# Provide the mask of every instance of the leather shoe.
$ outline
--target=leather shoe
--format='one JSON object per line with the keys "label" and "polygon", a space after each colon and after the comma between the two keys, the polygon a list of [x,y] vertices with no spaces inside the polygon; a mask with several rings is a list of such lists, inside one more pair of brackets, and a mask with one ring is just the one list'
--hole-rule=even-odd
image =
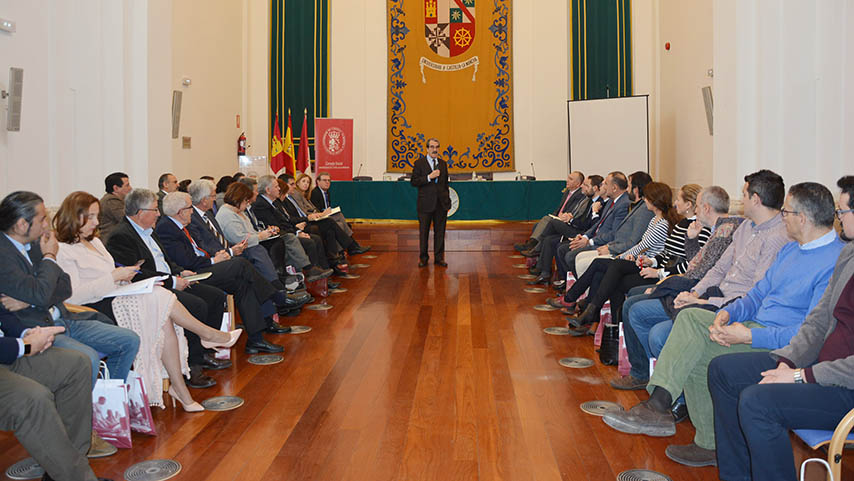
{"label": "leather shoe", "polygon": [[558,297],[551,297],[547,299],[546,303],[551,306],[559,309],[566,308],[573,309],[576,303],[567,302],[563,300],[563,296]]}
{"label": "leather shoe", "polygon": [[333,273],[333,269],[322,269],[317,266],[312,266],[307,270],[305,272],[305,282],[313,282],[321,279],[330,277]]}
{"label": "leather shoe", "polygon": [[334,277],[335,276],[345,276],[348,274],[347,273],[340,269],[339,269],[337,265],[336,266],[332,268]]}
{"label": "leather shoe", "polygon": [[333,281],[327,281],[327,288],[330,289],[336,289],[340,287],[341,286],[341,282]]}
{"label": "leather shoe", "polygon": [[532,258],[537,257],[539,256],[539,252],[538,252],[533,249],[530,249],[522,251],[519,253],[525,257]]}
{"label": "leather shoe", "polygon": [[675,462],[692,467],[717,466],[716,459],[716,451],[703,448],[693,443],[686,445],[668,445],[665,451],[666,456]]}
{"label": "leather shoe", "polygon": [[532,249],[537,246],[538,242],[535,238],[529,238],[525,243],[515,244],[514,249],[521,252],[521,251],[528,250]]}
{"label": "leather shoe", "polygon": [[530,285],[547,284],[549,280],[550,276],[540,273],[538,277],[534,279],[527,282],[528,285]]}
{"label": "leather shoe", "polygon": [[348,254],[352,256],[353,255],[359,255],[367,252],[370,251],[371,247],[369,246],[361,246],[354,242],[353,246],[351,246],[348,250]]}
{"label": "leather shoe", "polygon": [[204,369],[215,370],[219,370],[228,368],[232,366],[232,362],[229,360],[221,360],[216,358],[215,355],[205,354],[203,357],[203,363],[202,365]]}
{"label": "leather shoe", "polygon": [[671,412],[674,418],[675,423],[680,423],[688,419],[689,415],[686,403],[680,401],[671,408]]}
{"label": "leather shoe", "polygon": [[263,340],[257,341],[248,341],[245,348],[245,354],[255,354],[261,352],[272,353],[276,353],[283,352],[284,348],[280,345],[274,344],[262,339]]}
{"label": "leather shoe", "polygon": [[587,326],[582,326],[574,329],[570,329],[568,333],[571,337],[575,337],[592,336],[596,333]]}
{"label": "leather shoe", "polygon": [[565,289],[566,281],[564,280],[560,280],[552,284],[553,289],[557,290],[558,291],[562,291]]}
{"label": "leather shoe", "polygon": [[211,377],[204,374],[201,365],[190,366],[190,377],[186,383],[188,387],[199,389],[212,387],[216,384],[216,380]]}
{"label": "leather shoe", "polygon": [[540,269],[535,265],[528,269],[529,274],[535,275],[539,275],[541,273],[541,269]]}
{"label": "leather shoe", "polygon": [[631,434],[643,434],[655,437],[665,437],[674,435],[676,432],[675,424],[672,415],[669,411],[662,413],[651,408],[647,402],[641,402],[633,407],[628,411],[612,412],[606,413],[603,417],[603,421],[609,426],[620,432]]}
{"label": "leather shoe", "polygon": [[595,322],[599,321],[599,314],[598,309],[596,309],[592,306],[588,305],[580,315],[573,317],[571,315],[568,319],[569,327],[576,328],[586,327]]}
{"label": "leather shoe", "polygon": [[290,332],[291,330],[290,326],[284,326],[278,323],[274,322],[265,328],[265,332],[273,334],[285,334]]}
{"label": "leather shoe", "polygon": [[442,267],[448,267],[448,265],[445,261],[441,260],[438,260],[433,263],[436,265]]}
{"label": "leather shoe", "polygon": [[428,265],[426,260],[420,260],[418,264],[419,269],[420,268],[425,267]]}
{"label": "leather shoe", "polygon": [[87,458],[98,458],[110,456],[116,453],[119,450],[114,446],[103,439],[93,430],[92,430],[90,447],[87,454]]}
{"label": "leather shoe", "polygon": [[[282,317],[293,317],[298,316],[301,312],[301,307],[297,307],[297,308],[290,309],[284,312],[285,313],[279,312],[280,319]],[[313,299],[309,302],[313,302]]]}

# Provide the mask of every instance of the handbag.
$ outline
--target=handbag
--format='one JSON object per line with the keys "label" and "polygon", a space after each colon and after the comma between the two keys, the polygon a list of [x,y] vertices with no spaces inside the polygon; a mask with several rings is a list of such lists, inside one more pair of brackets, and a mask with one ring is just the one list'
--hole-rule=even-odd
{"label": "handbag", "polygon": [[625,376],[629,374],[631,369],[631,364],[628,357],[623,327],[623,323],[619,322],[619,337],[618,341],[619,345],[618,360],[618,371],[620,375]]}
{"label": "handbag", "polygon": [[93,428],[101,438],[118,448],[132,448],[127,386],[122,379],[111,379],[106,365],[102,360],[98,379],[92,392]]}
{"label": "handbag", "polygon": [[600,362],[604,365],[613,366],[618,364],[619,346],[619,326],[614,324],[605,324],[604,326],[601,346],[599,350],[599,354]]}
{"label": "handbag", "polygon": [[156,429],[150,407],[149,399],[146,392],[145,385],[141,376],[134,371],[130,371],[128,377],[128,393],[130,424],[130,428],[134,431],[150,435],[157,435]]}

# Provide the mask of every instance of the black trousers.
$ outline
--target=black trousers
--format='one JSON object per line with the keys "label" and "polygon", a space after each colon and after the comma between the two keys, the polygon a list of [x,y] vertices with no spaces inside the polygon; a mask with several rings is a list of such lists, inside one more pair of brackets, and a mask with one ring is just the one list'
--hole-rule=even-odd
{"label": "black trousers", "polygon": [[348,249],[354,240],[344,232],[337,223],[328,218],[319,221],[309,222],[307,228],[310,234],[317,235],[321,238],[328,259],[336,259],[342,249]]}
{"label": "black trousers", "polygon": [[418,212],[420,259],[425,262],[429,259],[428,252],[428,242],[431,223],[433,224],[434,258],[434,262],[439,261],[444,261],[444,244],[445,230],[447,218],[447,210],[439,208],[431,212]]}
{"label": "black trousers", "polygon": [[590,305],[603,306],[606,299],[611,301],[611,311],[614,323],[621,321],[622,311],[622,306],[626,298],[628,291],[635,287],[643,285],[651,285],[657,282],[657,278],[648,279],[639,275],[640,270],[635,263],[627,260],[599,258],[594,260],[587,271],[593,269],[603,273],[595,292],[591,289]]}
{"label": "black trousers", "polygon": [[[226,297],[226,293],[213,286],[199,283],[189,287],[183,291],[171,290],[176,296],[179,302],[197,319],[203,323],[217,330],[221,327]],[[188,343],[188,364],[193,367],[204,363],[203,355],[205,351],[197,334],[185,329],[184,333]]]}
{"label": "black trousers", "polygon": [[276,293],[275,287],[258,273],[247,260],[240,257],[217,263],[199,270],[203,272],[211,272],[213,276],[201,282],[205,285],[212,286],[233,295],[236,306],[249,336],[261,332],[267,326],[260,306]]}

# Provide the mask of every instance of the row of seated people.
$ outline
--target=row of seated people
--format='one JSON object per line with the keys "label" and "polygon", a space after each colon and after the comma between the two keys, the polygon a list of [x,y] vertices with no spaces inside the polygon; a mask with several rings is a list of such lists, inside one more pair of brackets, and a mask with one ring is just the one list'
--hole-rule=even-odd
{"label": "row of seated people", "polygon": [[[585,233],[563,242],[558,249],[558,268],[572,272],[578,279],[564,294],[547,301],[570,315],[567,322],[575,336],[589,335],[605,301],[610,300],[615,322],[622,321],[631,368],[630,373],[610,383],[617,390],[647,389],[651,397],[625,412],[607,413],[602,421],[623,433],[662,436],[675,435],[675,424],[689,417],[697,432],[691,445],[669,445],[664,453],[672,460],[690,466],[718,466],[721,479],[795,480],[796,474],[788,429],[806,428],[831,430],[854,405],[854,329],[854,244],[844,242],[854,237],[854,175],[841,178],[836,185],[841,189],[837,209],[829,188],[809,181],[791,186],[787,194],[782,177],[765,169],[745,177],[742,190],[744,217],[729,216],[729,195],[720,187],[683,186],[670,207],[668,186],[649,181],[645,173],[633,173],[628,179],[628,205],[618,221],[617,209],[626,190],[619,187],[620,172],[607,175],[603,196],[608,198],[598,222]],[[639,237],[628,232],[627,219],[641,215],[643,206],[653,214]],[[637,242],[623,251],[612,247],[622,237]],[[529,250],[542,243],[543,238],[516,247]],[[834,213],[842,226],[842,240],[834,228]],[[609,214],[617,227],[608,229]]]}
{"label": "row of seated people", "polygon": [[[263,333],[282,334],[290,331],[274,319],[298,314],[302,305],[313,300],[304,283],[327,278],[336,272],[328,264],[343,265],[342,245],[352,253],[366,252],[331,219],[296,217],[283,205],[289,182],[267,175],[257,180],[246,178],[228,185],[223,205],[214,216],[215,184],[206,178],[190,183],[186,193],[171,188],[169,176],[161,177],[162,197],[147,189],[132,189],[127,174],[115,173],[105,179],[107,194],[100,200],[85,191],[68,194],[51,221],[41,196],[24,190],[7,195],[0,203],[0,308],[0,362],[8,368],[0,371],[0,426],[14,432],[25,448],[45,470],[45,480],[96,480],[85,458],[112,454],[116,450],[92,431],[92,390],[103,356],[112,378],[127,379],[131,367],[142,377],[151,405],[164,408],[161,365],[170,379],[169,395],[188,412],[204,411],[187,388],[208,388],[217,382],[202,369],[224,369],[232,363],[214,357],[215,349],[234,346],[244,329],[247,333],[246,354],[283,352],[282,346],[266,340]],[[227,293],[233,296],[244,327],[227,332],[220,330]],[[150,293],[116,296],[116,287],[157,276],[160,280]],[[335,226],[335,236],[313,234],[312,227],[325,221]],[[69,312],[66,303],[89,307],[81,312]],[[196,281],[186,279],[198,273],[211,273],[210,277]]]}

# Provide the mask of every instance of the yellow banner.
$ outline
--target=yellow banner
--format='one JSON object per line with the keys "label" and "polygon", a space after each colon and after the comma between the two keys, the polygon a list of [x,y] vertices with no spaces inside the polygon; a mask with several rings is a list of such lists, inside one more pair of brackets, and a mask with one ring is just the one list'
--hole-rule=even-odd
{"label": "yellow banner", "polygon": [[427,138],[437,138],[441,143],[440,152],[452,172],[515,171],[513,148],[511,0],[388,0],[389,30],[388,156],[387,170],[391,172],[411,171],[413,164],[423,154]]}

